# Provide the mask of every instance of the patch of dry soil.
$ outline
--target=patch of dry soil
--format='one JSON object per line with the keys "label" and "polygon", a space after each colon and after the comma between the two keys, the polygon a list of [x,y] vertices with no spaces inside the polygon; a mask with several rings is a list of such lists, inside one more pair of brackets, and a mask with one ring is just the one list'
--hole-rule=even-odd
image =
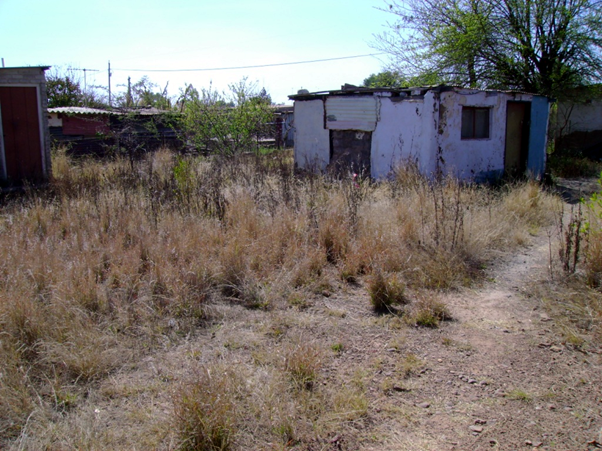
{"label": "patch of dry soil", "polygon": [[548,238],[543,233],[527,248],[489,270],[490,280],[481,288],[448,295],[446,300],[455,320],[436,330],[417,330],[408,338],[414,353],[427,363],[418,376],[408,380],[409,391],[394,392],[385,402],[403,405],[411,417],[410,426],[397,429],[387,444],[388,449],[447,449],[451,450],[520,449],[588,450],[602,447],[602,379],[600,353],[579,351],[562,342],[553,320],[543,310],[541,301],[525,295],[524,285],[544,279],[549,255]]}

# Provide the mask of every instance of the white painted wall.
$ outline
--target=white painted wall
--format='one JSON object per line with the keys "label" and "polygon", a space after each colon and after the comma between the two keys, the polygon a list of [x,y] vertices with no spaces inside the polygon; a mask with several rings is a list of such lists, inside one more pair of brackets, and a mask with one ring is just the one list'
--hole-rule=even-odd
{"label": "white painted wall", "polygon": [[380,119],[372,136],[371,161],[371,175],[375,178],[384,178],[399,164],[409,160],[416,161],[421,171],[427,173],[431,171],[433,154],[432,143],[433,132],[432,121],[432,112],[428,111],[424,99],[395,101],[387,97],[380,97]]}
{"label": "white painted wall", "polygon": [[48,126],[51,127],[62,127],[62,118],[58,118],[58,113],[49,113],[48,116]]}
{"label": "white painted wall", "polygon": [[557,119],[559,127],[564,127],[563,134],[568,134],[574,132],[588,132],[602,130],[602,100],[595,99],[588,103],[581,104],[559,103]]}
{"label": "white painted wall", "polygon": [[295,163],[298,168],[312,168],[324,170],[330,159],[330,145],[329,130],[324,129],[324,104],[322,100],[311,100],[307,101],[295,101],[294,108],[295,146],[294,153]]}
{"label": "white painted wall", "polygon": [[[461,179],[480,178],[497,171],[503,171],[505,150],[507,102],[511,100],[522,101],[531,101],[532,95],[514,94],[508,94],[500,92],[487,92],[467,90],[450,91],[441,93],[441,103],[440,128],[443,132],[438,137],[438,146],[441,150],[440,168],[444,174],[453,174]],[[491,108],[490,114],[490,135],[488,139],[461,139],[462,106],[487,107]]]}

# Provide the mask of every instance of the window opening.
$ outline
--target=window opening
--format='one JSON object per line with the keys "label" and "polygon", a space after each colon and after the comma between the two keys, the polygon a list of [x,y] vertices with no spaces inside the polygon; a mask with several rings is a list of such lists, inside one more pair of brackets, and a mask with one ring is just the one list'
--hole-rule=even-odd
{"label": "window opening", "polygon": [[484,107],[468,107],[462,106],[462,113],[461,139],[488,139],[490,134],[490,108]]}

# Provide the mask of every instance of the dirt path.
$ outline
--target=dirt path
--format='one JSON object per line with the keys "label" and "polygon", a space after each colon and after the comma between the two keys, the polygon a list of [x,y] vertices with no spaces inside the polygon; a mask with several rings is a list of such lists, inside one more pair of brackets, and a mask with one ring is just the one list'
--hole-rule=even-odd
{"label": "dirt path", "polygon": [[406,387],[398,387],[382,401],[384,405],[398,402],[408,416],[408,427],[401,427],[388,441],[389,449],[434,449],[467,450],[490,449],[548,449],[587,450],[602,446],[602,377],[599,354],[586,354],[563,344],[555,324],[544,311],[541,300],[525,296],[523,287],[546,274],[549,255],[547,235],[543,233],[534,239],[533,245],[489,270],[492,279],[481,288],[447,296],[446,300],[455,319],[438,330],[412,332],[407,341],[413,351],[426,363],[418,375],[405,380]]}

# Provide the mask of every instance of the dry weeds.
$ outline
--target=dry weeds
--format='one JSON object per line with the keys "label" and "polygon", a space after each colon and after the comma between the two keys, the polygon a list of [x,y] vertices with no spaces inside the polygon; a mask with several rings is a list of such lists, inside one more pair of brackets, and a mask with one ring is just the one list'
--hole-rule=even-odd
{"label": "dry weeds", "polygon": [[[130,161],[72,161],[61,152],[53,158],[54,177],[47,191],[28,190],[23,196],[5,197],[0,214],[0,447],[19,449],[68,449],[131,448],[143,436],[145,446],[160,449],[282,449],[325,440],[336,444],[336,432],[344,428],[349,437],[366,437],[368,402],[362,376],[348,379],[329,372],[338,356],[345,355],[344,316],[325,313],[320,321],[328,322],[339,336],[315,336],[309,311],[317,315],[315,301],[364,284],[364,278],[387,274],[384,305],[403,300],[410,323],[433,327],[450,315],[433,290],[448,290],[473,284],[482,278],[481,268],[493,258],[527,242],[531,231],[552,222],[559,200],[530,182],[498,190],[463,184],[451,179],[433,183],[408,170],[398,172],[394,180],[377,184],[294,174],[287,153],[258,158],[246,155],[230,160],[183,157],[160,151],[130,165]],[[180,346],[191,346],[195,339],[206,344],[190,350],[190,358],[169,374],[156,374],[139,389],[106,389],[115,376],[134,373],[146,360]],[[90,407],[91,403],[122,404],[129,417],[101,420],[116,430],[99,430],[100,414]],[[128,405],[129,399],[152,406],[141,398],[156,390],[172,392],[171,402],[144,413]],[[368,321],[375,319],[361,304],[348,308]],[[332,343],[341,343],[340,352],[328,351]],[[376,327],[388,329],[386,317]],[[231,331],[228,324],[244,325]]]}

